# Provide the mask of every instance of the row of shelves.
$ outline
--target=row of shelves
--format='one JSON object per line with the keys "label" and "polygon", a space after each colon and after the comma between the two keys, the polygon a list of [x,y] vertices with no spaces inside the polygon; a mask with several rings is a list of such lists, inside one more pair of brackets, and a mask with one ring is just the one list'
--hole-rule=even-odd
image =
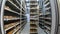
{"label": "row of shelves", "polygon": [[3,28],[2,33],[5,34],[20,34],[20,33],[24,28],[25,24],[27,23],[26,20],[27,19],[25,15],[26,13],[25,9],[25,5],[22,4],[23,2],[25,4],[25,1],[23,0],[24,1],[20,0],[8,0],[4,1],[6,2],[4,6],[3,12],[4,10],[3,19],[3,24],[2,28],[3,26],[2,30]]}
{"label": "row of shelves", "polygon": [[[37,28],[38,29],[37,25],[39,17],[38,19],[38,1],[37,0],[35,1],[36,0],[32,1],[34,0],[30,1],[30,34],[38,34]],[[35,5],[34,6],[34,4],[35,4]]]}
{"label": "row of shelves", "polygon": [[44,0],[43,3],[44,9],[43,7],[44,11],[42,12],[40,12],[39,17],[39,24],[42,29],[47,33],[45,34],[50,34],[51,30],[52,20],[52,15],[51,11],[50,0]]}

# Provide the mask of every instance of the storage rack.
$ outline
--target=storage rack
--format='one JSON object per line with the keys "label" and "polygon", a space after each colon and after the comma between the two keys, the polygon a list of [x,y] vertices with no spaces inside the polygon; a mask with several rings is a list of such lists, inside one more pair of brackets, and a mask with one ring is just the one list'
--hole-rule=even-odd
{"label": "storage rack", "polygon": [[40,22],[39,20],[40,23],[39,24],[42,29],[48,34],[51,34],[51,29],[52,19],[51,8],[50,4],[50,0],[44,0],[43,3],[44,8],[43,6],[44,9],[43,10],[45,11],[41,12],[40,10],[40,14],[39,16]]}
{"label": "storage rack", "polygon": [[25,8],[25,1],[23,0],[3,0],[3,4],[1,5],[3,5],[1,9],[1,12],[4,12],[2,14],[2,18],[1,18],[3,21],[1,23],[2,28],[1,26],[2,34],[20,34],[24,27],[26,23],[26,18],[25,13],[26,15],[25,11],[26,13]]}
{"label": "storage rack", "polygon": [[38,5],[38,1],[36,0],[30,0],[30,34],[38,34],[38,26],[37,25],[39,21],[37,20],[39,20],[38,16],[40,15],[38,15],[39,13],[38,9],[39,11]]}

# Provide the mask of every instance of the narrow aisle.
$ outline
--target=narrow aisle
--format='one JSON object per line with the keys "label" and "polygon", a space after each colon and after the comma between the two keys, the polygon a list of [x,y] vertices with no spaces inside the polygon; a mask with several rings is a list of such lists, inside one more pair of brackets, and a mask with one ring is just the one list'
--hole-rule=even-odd
{"label": "narrow aisle", "polygon": [[47,34],[43,31],[45,30],[42,30],[39,26],[38,29],[38,34]]}
{"label": "narrow aisle", "polygon": [[27,23],[21,33],[22,34],[29,34],[30,32],[30,23]]}

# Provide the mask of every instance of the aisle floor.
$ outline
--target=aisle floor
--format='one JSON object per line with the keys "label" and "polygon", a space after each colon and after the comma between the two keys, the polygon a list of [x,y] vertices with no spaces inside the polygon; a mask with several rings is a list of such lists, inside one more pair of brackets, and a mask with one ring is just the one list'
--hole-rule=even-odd
{"label": "aisle floor", "polygon": [[38,34],[47,34],[43,31],[45,30],[42,30],[39,26],[38,29]]}
{"label": "aisle floor", "polygon": [[27,23],[21,33],[22,34],[29,34],[30,32],[30,23]]}
{"label": "aisle floor", "polygon": [[[21,33],[22,34],[30,34],[30,23],[27,23]],[[38,34],[46,34],[39,26],[38,28]]]}

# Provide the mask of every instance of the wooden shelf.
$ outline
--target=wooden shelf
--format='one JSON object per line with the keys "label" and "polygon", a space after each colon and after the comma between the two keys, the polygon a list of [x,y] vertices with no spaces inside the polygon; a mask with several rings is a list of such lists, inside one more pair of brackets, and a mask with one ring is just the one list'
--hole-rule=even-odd
{"label": "wooden shelf", "polygon": [[5,6],[5,10],[9,11],[16,14],[20,15],[21,14],[17,12],[12,10],[8,7]]}
{"label": "wooden shelf", "polygon": [[39,29],[36,27],[30,27],[30,29]]}
{"label": "wooden shelf", "polygon": [[12,2],[13,1],[8,0],[8,2],[9,2],[13,5],[18,9],[20,10],[21,9]]}
{"label": "wooden shelf", "polygon": [[14,18],[10,19],[4,19],[4,21],[16,20],[20,20],[20,18]]}
{"label": "wooden shelf", "polygon": [[20,0],[22,1],[18,0],[7,0],[4,6],[4,12],[3,16],[4,14],[3,19],[3,24],[4,22],[3,26],[4,25],[3,31],[6,31],[2,33],[11,34],[17,34],[21,32],[19,31],[22,31],[26,23],[26,18],[25,13],[26,15],[25,10],[26,12],[25,7],[25,1]]}
{"label": "wooden shelf", "polygon": [[19,32],[20,27],[19,27],[12,33],[15,34],[18,30]]}
{"label": "wooden shelf", "polygon": [[[7,31],[13,28],[19,24],[20,23],[12,23],[10,26],[10,24],[5,26],[5,31]],[[14,24],[16,25],[13,25]],[[8,26],[9,26],[9,27],[8,28]]]}

